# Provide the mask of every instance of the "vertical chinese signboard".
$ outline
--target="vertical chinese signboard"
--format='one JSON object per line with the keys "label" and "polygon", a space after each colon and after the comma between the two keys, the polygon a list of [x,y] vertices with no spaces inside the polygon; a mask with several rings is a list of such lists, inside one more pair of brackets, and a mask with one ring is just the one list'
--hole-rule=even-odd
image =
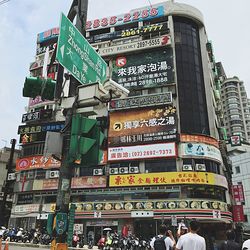
{"label": "vertical chinese signboard", "polygon": [[244,222],[245,220],[244,216],[243,205],[233,205],[233,221],[236,222]]}
{"label": "vertical chinese signboard", "polygon": [[243,185],[241,184],[237,184],[239,185],[232,185],[232,194],[233,198],[235,201],[236,202],[244,202],[245,200],[244,196]]}

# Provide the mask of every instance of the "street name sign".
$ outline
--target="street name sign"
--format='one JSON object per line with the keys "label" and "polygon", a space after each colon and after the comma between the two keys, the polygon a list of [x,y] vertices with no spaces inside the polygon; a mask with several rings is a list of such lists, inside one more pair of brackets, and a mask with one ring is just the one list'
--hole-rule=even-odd
{"label": "street name sign", "polygon": [[56,57],[59,63],[71,73],[79,82],[83,84],[87,84],[93,82],[98,82],[102,83],[106,80],[106,76],[107,64],[102,58],[93,48],[78,30],[66,16],[62,13],[61,15],[60,30],[58,41]]}

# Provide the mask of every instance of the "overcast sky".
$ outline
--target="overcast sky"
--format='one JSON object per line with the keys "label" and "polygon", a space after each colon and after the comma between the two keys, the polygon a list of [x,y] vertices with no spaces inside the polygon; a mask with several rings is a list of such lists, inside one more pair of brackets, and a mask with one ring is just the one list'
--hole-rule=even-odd
{"label": "overcast sky", "polygon": [[[28,98],[22,97],[22,90],[25,77],[29,75],[29,65],[34,59],[35,55],[37,34],[53,27],[59,27],[60,12],[64,12],[67,15],[72,0],[12,0],[0,6],[0,101],[1,113],[0,136],[0,148],[10,145],[10,138],[16,138],[19,142],[19,137],[16,130],[21,123],[22,114],[26,113],[24,107],[27,106]],[[250,69],[249,65],[250,51],[250,34],[249,30],[250,18],[249,10],[250,8],[250,0],[244,0],[234,1],[232,0],[177,0],[176,2],[189,4],[197,8],[203,13],[205,22],[206,29],[209,39],[212,40],[213,44],[216,61],[221,61],[228,77],[237,75],[244,83],[250,98]],[[142,6],[149,5],[149,0],[89,0],[88,17],[88,21],[98,17],[106,17],[121,14]],[[164,1],[158,0],[150,0],[151,4],[159,3]]]}

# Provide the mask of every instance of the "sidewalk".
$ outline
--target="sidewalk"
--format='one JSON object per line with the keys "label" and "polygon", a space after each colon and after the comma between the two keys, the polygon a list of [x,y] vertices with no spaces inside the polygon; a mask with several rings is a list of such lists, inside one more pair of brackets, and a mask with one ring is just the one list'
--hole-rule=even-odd
{"label": "sidewalk", "polygon": [[[9,242],[10,247],[11,245],[13,246],[28,247],[37,248],[50,249],[50,245],[33,244],[31,243],[23,243]],[[74,247],[70,247],[67,249],[78,250],[90,250],[87,245],[83,245],[85,246],[82,248]],[[92,250],[97,250],[98,248],[97,246],[93,246]],[[4,242],[3,240],[2,245],[5,245],[5,241]]]}

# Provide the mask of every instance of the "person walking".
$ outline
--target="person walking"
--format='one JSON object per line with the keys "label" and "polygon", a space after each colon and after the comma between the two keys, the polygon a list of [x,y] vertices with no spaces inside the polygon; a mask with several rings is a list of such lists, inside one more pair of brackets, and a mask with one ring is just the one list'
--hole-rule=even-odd
{"label": "person walking", "polygon": [[206,246],[205,239],[197,234],[200,228],[200,225],[198,221],[194,220],[192,220],[189,225],[190,232],[180,236],[176,245],[176,250],[206,250]]}
{"label": "person walking", "polygon": [[156,236],[151,240],[150,245],[153,250],[169,250],[174,249],[174,247],[176,243],[172,233],[171,230],[167,230],[169,229],[165,226],[167,225],[162,224],[159,228],[159,235]]}
{"label": "person walking", "polygon": [[227,240],[222,243],[219,248],[219,250],[241,250],[240,244],[236,242],[235,241],[235,232],[233,230],[229,230],[226,232],[226,236]]}
{"label": "person walking", "polygon": [[242,250],[250,250],[250,239],[249,239],[245,241],[244,241],[242,246]]}

